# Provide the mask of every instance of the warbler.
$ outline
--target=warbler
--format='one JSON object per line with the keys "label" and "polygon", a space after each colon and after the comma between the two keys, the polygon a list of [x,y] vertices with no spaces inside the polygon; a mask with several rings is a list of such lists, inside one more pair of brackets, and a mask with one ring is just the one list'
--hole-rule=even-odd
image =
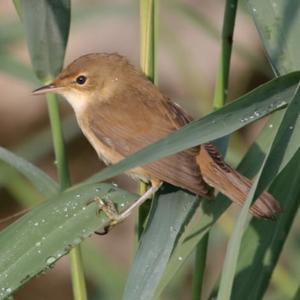
{"label": "warbler", "polygon": [[[163,138],[192,121],[191,117],[177,104],[164,95],[142,72],[138,70],[124,57],[118,54],[98,53],[93,53],[79,57],[63,70],[54,81],[33,91],[35,95],[51,92],[63,95],[73,107],[80,128],[99,156],[107,165],[114,164],[141,149]],[[251,186],[251,181],[240,174],[226,163],[213,143],[208,143],[180,152],[176,154],[128,171],[133,178],[152,184],[152,186],[122,217],[126,217],[133,208],[139,205],[158,189],[161,183],[165,182],[181,188],[203,197],[212,198],[210,186],[222,193],[234,202],[240,205],[244,203]],[[261,218],[272,218],[281,211],[280,205],[271,194],[264,192],[259,196],[251,207],[250,212],[255,216]]]}

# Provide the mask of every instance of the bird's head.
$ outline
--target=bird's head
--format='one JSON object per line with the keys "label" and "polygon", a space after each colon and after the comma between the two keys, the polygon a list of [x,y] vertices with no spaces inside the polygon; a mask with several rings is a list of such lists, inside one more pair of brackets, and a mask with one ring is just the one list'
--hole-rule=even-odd
{"label": "bird's head", "polygon": [[33,95],[37,95],[47,93],[57,93],[63,95],[69,102],[76,111],[81,109],[91,101],[105,101],[115,90],[119,86],[121,86],[127,74],[135,70],[128,62],[126,58],[117,54],[106,54],[94,53],[82,56],[75,60],[62,71],[54,81],[33,91]]}

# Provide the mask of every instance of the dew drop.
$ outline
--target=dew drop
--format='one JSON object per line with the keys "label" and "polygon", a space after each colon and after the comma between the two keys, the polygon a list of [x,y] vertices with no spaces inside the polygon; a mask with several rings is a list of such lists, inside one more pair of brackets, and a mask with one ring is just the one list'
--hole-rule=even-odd
{"label": "dew drop", "polygon": [[179,261],[182,261],[183,259],[180,255],[178,258]]}
{"label": "dew drop", "polygon": [[48,257],[46,261],[47,265],[49,265],[53,264],[56,260],[56,258],[52,256],[51,256],[49,257]]}
{"label": "dew drop", "polygon": [[281,101],[278,105],[278,107],[280,107],[286,105],[288,103],[285,101]]}
{"label": "dew drop", "polygon": [[289,128],[291,131],[294,127],[293,126],[289,126]]}
{"label": "dew drop", "polygon": [[34,226],[38,226],[39,224],[40,223],[36,222],[35,221]]}
{"label": "dew drop", "polygon": [[76,198],[80,198],[82,196],[80,194],[76,194]]}
{"label": "dew drop", "polygon": [[113,182],[112,185],[113,186],[117,188],[119,186],[117,184]]}
{"label": "dew drop", "polygon": [[269,126],[269,128],[273,128],[273,124],[269,124],[268,128]]}
{"label": "dew drop", "polygon": [[41,242],[37,242],[35,245],[38,247],[41,246]]}

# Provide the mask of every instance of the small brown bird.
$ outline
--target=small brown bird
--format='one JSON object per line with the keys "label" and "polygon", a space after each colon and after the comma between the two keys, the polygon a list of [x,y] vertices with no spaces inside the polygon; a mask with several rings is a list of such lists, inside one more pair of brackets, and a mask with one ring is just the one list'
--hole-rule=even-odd
{"label": "small brown bird", "polygon": [[[101,54],[96,53],[82,56],[66,67],[52,83],[33,91],[34,95],[49,92],[61,94],[68,100],[74,110],[81,129],[100,157],[107,164],[114,164],[129,155],[155,142],[189,123],[192,119],[181,107],[164,96],[154,84],[132,66],[125,57],[115,54]],[[162,159],[146,165],[132,169],[128,173],[135,178],[147,182],[151,182],[152,186],[130,209],[139,205],[158,189],[161,182],[166,182],[207,198],[211,198],[210,187],[213,187],[239,205],[243,204],[251,186],[251,181],[240,174],[225,163],[215,146],[210,142]],[[262,218],[272,218],[281,211],[279,204],[269,193],[265,192],[254,202],[250,210],[254,216]],[[128,216],[128,212],[122,216]]]}

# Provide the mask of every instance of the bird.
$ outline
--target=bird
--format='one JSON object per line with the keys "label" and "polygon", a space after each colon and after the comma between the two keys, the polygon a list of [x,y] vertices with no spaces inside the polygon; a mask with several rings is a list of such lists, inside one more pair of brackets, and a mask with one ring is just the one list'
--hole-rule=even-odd
{"label": "bird", "polygon": [[[89,53],[78,58],[64,68],[61,72],[52,82],[33,91],[34,95],[49,93],[57,93],[65,97],[74,110],[79,126],[87,139],[93,147],[102,161],[107,165],[114,164],[143,148],[167,136],[191,122],[193,120],[185,110],[162,93],[157,86],[152,83],[143,72],[134,67],[127,58],[116,53]],[[120,220],[128,216],[133,209],[142,203],[158,190],[161,184],[165,182],[207,199],[213,198],[212,188],[228,197],[233,202],[242,206],[252,185],[251,181],[239,173],[225,162],[215,145],[211,142],[196,146],[192,148],[127,171],[132,178],[151,184],[149,190],[143,195],[121,216]],[[264,191],[250,207],[250,211],[256,218],[273,219],[282,211],[280,205],[270,193]],[[105,203],[101,201],[100,206],[104,207]]]}

